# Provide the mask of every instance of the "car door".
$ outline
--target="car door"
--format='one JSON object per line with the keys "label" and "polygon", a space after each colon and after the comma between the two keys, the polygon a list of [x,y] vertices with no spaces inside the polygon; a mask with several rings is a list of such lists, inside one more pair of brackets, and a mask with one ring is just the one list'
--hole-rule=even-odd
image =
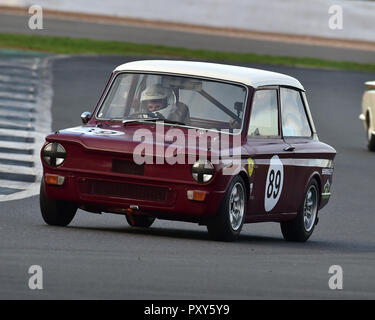
{"label": "car door", "polygon": [[321,159],[315,154],[317,141],[314,137],[315,129],[307,104],[305,93],[298,89],[286,87],[280,87],[280,94],[282,132],[285,143],[287,143],[293,151],[293,158],[292,162],[293,168],[291,179],[294,183],[294,197],[291,198],[289,211],[297,211],[301,205],[301,199],[303,199],[305,188],[309,178],[320,164]]}
{"label": "car door", "polygon": [[281,130],[279,100],[278,87],[263,87],[263,88],[255,90],[249,120],[246,148],[249,156],[248,160],[248,173],[250,181],[250,187],[251,193],[248,208],[248,213],[252,215],[262,215],[283,212],[287,206],[290,196],[288,188],[289,186],[289,180],[290,168],[285,166],[283,158],[290,157],[289,145],[282,139]]}

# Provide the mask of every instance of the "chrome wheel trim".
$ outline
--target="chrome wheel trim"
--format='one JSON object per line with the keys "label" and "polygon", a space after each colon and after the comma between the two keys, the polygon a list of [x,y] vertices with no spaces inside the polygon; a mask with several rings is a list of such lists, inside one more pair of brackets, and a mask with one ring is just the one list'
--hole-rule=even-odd
{"label": "chrome wheel trim", "polygon": [[243,185],[239,182],[237,182],[233,187],[231,191],[229,202],[229,215],[231,226],[234,231],[237,231],[241,226],[244,215],[245,203],[245,194]]}
{"label": "chrome wheel trim", "polygon": [[304,203],[303,215],[304,227],[306,231],[306,232],[310,232],[313,228],[316,220],[318,205],[318,191],[315,185],[311,185],[307,191]]}

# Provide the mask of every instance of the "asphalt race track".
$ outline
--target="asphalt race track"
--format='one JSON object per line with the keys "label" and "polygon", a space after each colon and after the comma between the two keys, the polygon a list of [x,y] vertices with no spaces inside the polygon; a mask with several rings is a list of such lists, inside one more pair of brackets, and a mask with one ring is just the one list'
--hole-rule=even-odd
{"label": "asphalt race track", "polygon": [[[284,67],[256,66],[262,68],[289,74],[298,78],[305,86],[320,139],[334,146],[338,153],[335,164],[333,195],[328,206],[321,211],[319,223],[310,241],[304,244],[287,243],[282,238],[279,225],[275,223],[246,225],[238,243],[225,243],[209,241],[205,228],[194,224],[158,221],[148,230],[130,228],[122,216],[108,214],[96,215],[79,211],[69,228],[46,227],[41,218],[37,196],[24,199],[0,203],[0,298],[37,298],[160,299],[186,299],[319,298],[375,298],[375,279],[373,273],[375,267],[374,210],[375,153],[367,152],[363,127],[358,118],[364,81],[375,80],[375,74],[366,73]],[[83,111],[92,110],[112,69],[119,64],[139,57],[82,57],[57,58],[52,61],[53,86],[52,129],[57,129],[80,124],[79,114]],[[43,267],[44,289],[31,291],[28,287],[28,268],[35,264]],[[330,290],[328,286],[330,265],[340,265],[344,272],[344,290]]]}

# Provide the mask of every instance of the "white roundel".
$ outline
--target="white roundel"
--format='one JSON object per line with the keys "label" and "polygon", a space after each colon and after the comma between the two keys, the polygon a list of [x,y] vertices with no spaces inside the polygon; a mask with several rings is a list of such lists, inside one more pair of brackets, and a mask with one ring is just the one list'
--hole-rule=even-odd
{"label": "white roundel", "polygon": [[276,155],[271,158],[267,176],[265,191],[264,203],[266,212],[270,211],[275,207],[279,200],[282,190],[283,186],[284,174],[284,170],[283,165],[279,157]]}

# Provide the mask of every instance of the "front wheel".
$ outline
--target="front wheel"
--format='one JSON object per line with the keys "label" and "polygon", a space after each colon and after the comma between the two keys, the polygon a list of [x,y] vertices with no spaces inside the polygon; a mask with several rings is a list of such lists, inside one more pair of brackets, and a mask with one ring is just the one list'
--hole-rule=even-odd
{"label": "front wheel", "polygon": [[73,203],[68,202],[60,200],[55,200],[47,197],[44,187],[44,182],[42,181],[40,189],[40,206],[41,212],[43,219],[48,225],[59,226],[68,226],[73,219],[75,215],[77,210],[77,206]]}
{"label": "front wheel", "polygon": [[245,185],[242,178],[240,176],[236,176],[230,185],[223,200],[222,204],[216,217],[207,224],[207,227],[209,235],[212,239],[222,241],[233,241],[237,240],[242,228],[246,211],[246,205],[247,201]]}
{"label": "front wheel", "polygon": [[312,234],[314,230],[317,221],[319,198],[319,188],[317,183],[315,179],[312,179],[308,185],[304,200],[302,206],[299,211],[295,219],[285,222],[281,222],[281,229],[283,236],[286,241],[303,242],[307,241]]}

